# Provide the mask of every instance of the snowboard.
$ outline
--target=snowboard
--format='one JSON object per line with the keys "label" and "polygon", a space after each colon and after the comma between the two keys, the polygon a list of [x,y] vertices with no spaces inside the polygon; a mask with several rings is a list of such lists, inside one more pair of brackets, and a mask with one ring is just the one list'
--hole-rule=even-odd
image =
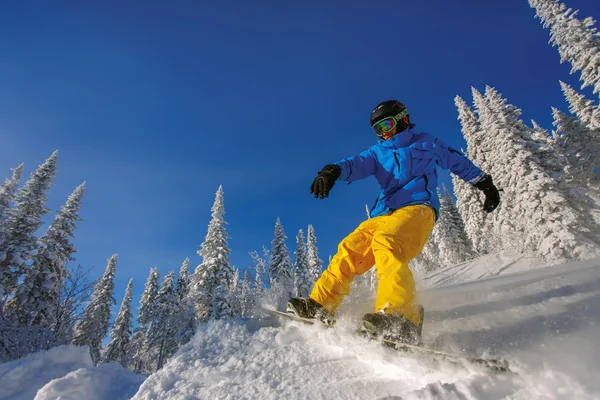
{"label": "snowboard", "polygon": [[[508,361],[501,358],[493,358],[473,356],[467,356],[452,354],[429,348],[423,345],[415,345],[387,339],[374,338],[357,331],[357,334],[370,339],[381,341],[385,346],[407,353],[416,355],[420,354],[430,356],[437,360],[443,361],[455,364],[470,364],[485,368],[495,372],[509,372],[510,370]],[[273,315],[283,317],[289,320],[293,320],[312,325],[318,323],[326,327],[330,328],[334,326],[325,324],[317,320],[308,318],[304,318],[288,312],[284,312],[268,308],[262,309]]]}

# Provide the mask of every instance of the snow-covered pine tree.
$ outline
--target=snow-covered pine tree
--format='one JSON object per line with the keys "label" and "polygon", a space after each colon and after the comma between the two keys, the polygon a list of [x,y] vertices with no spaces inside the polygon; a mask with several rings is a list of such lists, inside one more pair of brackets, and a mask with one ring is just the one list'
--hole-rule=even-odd
{"label": "snow-covered pine tree", "polygon": [[6,179],[4,184],[0,186],[0,313],[3,307],[2,302],[4,295],[4,291],[3,282],[10,281],[11,275],[9,270],[4,270],[1,266],[1,262],[5,259],[6,255],[3,251],[4,248],[3,243],[8,233],[6,229],[7,218],[10,205],[13,200],[20,181],[24,165],[25,164],[20,164],[17,168],[13,169],[13,174],[10,179]]}
{"label": "snow-covered pine tree", "polygon": [[[487,214],[480,209],[484,219],[482,226],[486,240],[485,245],[488,252],[500,251],[506,249],[521,249],[524,241],[522,230],[516,224],[521,222],[514,220],[512,209],[517,206],[514,192],[511,188],[519,183],[514,178],[518,175],[513,172],[518,157],[527,153],[519,131],[515,144],[512,139],[514,135],[506,134],[500,135],[501,130],[507,125],[497,114],[502,110],[493,110],[488,99],[481,94],[476,88],[472,88],[475,109],[479,119],[480,128],[483,135],[480,145],[482,150],[480,154],[481,160],[480,166],[483,166],[484,171],[492,176],[497,187],[502,190],[501,195],[501,204],[493,213]],[[472,212],[478,212],[475,208]]]}
{"label": "snow-covered pine tree", "polygon": [[178,347],[177,333],[178,329],[179,305],[174,287],[175,271],[169,271],[164,279],[156,300],[155,305],[147,332],[147,341],[148,351],[150,356],[148,360],[149,364],[151,370],[156,371],[162,368],[167,359],[173,355]]}
{"label": "snow-covered pine tree", "polygon": [[244,273],[241,288],[241,306],[242,312],[241,316],[247,318],[253,317],[253,307],[254,305],[253,296],[250,284],[250,278],[248,270],[245,270]]}
{"label": "snow-covered pine tree", "polygon": [[229,289],[229,285],[224,283],[219,285],[213,289],[211,306],[212,310],[211,319],[228,319],[234,317],[234,310],[231,303],[231,299]]}
{"label": "snow-covered pine tree", "polygon": [[438,195],[440,199],[440,206],[439,217],[434,229],[441,265],[446,266],[454,265],[465,261],[474,257],[474,251],[471,243],[466,233],[463,220],[457,208],[454,204],[451,196],[445,185],[443,185],[443,193],[438,188]]}
{"label": "snow-covered pine tree", "polygon": [[56,323],[54,319],[56,315],[55,309],[59,306],[61,290],[65,276],[67,263],[74,260],[75,247],[71,241],[77,222],[80,221],[79,212],[85,189],[85,182],[75,189],[55,217],[54,221],[40,239],[37,253],[33,258],[33,263],[27,270],[24,281],[17,287],[15,295],[8,303],[6,307],[9,313],[15,315],[22,326],[34,325],[46,328],[52,327]]}
{"label": "snow-covered pine tree", "polygon": [[234,317],[238,317],[242,315],[241,294],[241,290],[239,273],[239,269],[234,267],[233,277],[229,286],[229,297],[230,303]]}
{"label": "snow-covered pine tree", "polygon": [[437,243],[435,235],[432,233],[429,238],[421,253],[412,261],[413,268],[420,277],[424,277],[441,267],[442,263],[440,259],[439,249]]}
{"label": "snow-covered pine tree", "polygon": [[597,254],[598,247],[581,228],[581,215],[570,205],[566,195],[560,188],[558,183],[544,170],[537,155],[532,149],[529,130],[519,119],[521,111],[515,107],[508,104],[494,88],[486,87],[486,123],[482,123],[489,133],[497,152],[490,154],[491,173],[500,188],[504,189],[503,196],[504,206],[500,206],[496,221],[500,237],[513,239],[510,248],[520,249],[525,252],[537,254],[550,261],[587,258]]}
{"label": "snow-covered pine tree", "polygon": [[151,268],[149,275],[145,284],[145,287],[140,300],[138,311],[137,326],[133,334],[131,348],[132,359],[130,368],[135,372],[139,373],[144,371],[149,372],[148,363],[148,351],[146,339],[148,326],[152,317],[152,313],[156,306],[159,288],[159,273],[157,268]]}
{"label": "snow-covered pine tree", "polygon": [[271,243],[272,244],[271,257],[269,265],[270,281],[270,302],[279,309],[284,309],[287,302],[293,295],[293,278],[291,274],[292,270],[292,263],[289,255],[289,251],[285,243],[286,237],[283,226],[279,218],[277,218],[275,226],[275,233],[274,238]]}
{"label": "snow-covered pine tree", "polygon": [[56,173],[56,164],[59,152],[55,151],[43,164],[39,166],[22,188],[17,193],[14,200],[15,207],[8,210],[4,227],[4,231],[6,235],[0,245],[0,285],[5,293],[13,293],[20,276],[27,270],[27,265],[31,261],[32,253],[37,249],[37,239],[33,234],[42,226],[42,217],[50,211],[45,205],[47,198],[46,194]]}
{"label": "snow-covered pine tree", "polygon": [[530,6],[535,9],[537,18],[541,20],[543,27],[550,29],[550,43],[557,48],[561,58],[561,62],[568,61],[572,66],[571,73],[581,71],[582,89],[591,85],[594,93],[600,94],[600,36],[594,26],[595,21],[590,17],[581,20],[577,18],[578,11],[573,10],[556,0],[529,0]]}
{"label": "snow-covered pine tree", "polygon": [[[482,210],[482,200],[480,191],[453,174],[452,181],[457,201],[456,205],[465,223],[465,230],[476,251],[483,254],[487,253],[489,249],[489,242],[493,235],[493,228],[491,224],[491,219],[487,218]],[[479,122],[474,112],[461,97],[455,96],[455,103],[458,110],[458,118],[461,124],[461,129],[464,138],[467,143],[467,156],[479,167],[488,172],[490,167],[487,163],[485,154],[490,151]],[[429,270],[434,266],[429,264],[436,252],[431,243],[426,250],[427,256],[424,261],[424,269]],[[473,88],[481,100],[482,95]],[[437,255],[433,258],[437,260]]]}
{"label": "snow-covered pine tree", "polygon": [[598,184],[595,175],[595,167],[600,164],[600,143],[591,135],[589,130],[583,124],[580,119],[565,114],[553,107],[552,109],[554,121],[553,123],[559,134],[559,145],[568,165],[563,165],[567,179],[569,180],[570,186],[589,189],[597,190]]}
{"label": "snow-covered pine tree", "polygon": [[[7,218],[7,213],[13,200],[19,184],[24,166],[24,164],[20,164],[17,168],[12,169],[13,173],[11,178],[7,178],[4,184],[0,185],[0,248],[2,248],[1,244],[5,235],[4,228]],[[0,253],[0,262],[4,259],[5,255]]]}
{"label": "snow-covered pine tree", "polygon": [[119,362],[122,366],[126,368],[130,365],[131,359],[131,345],[132,323],[133,314],[132,313],[132,295],[133,279],[130,279],[127,286],[120,308],[110,333],[111,340],[107,345],[103,352],[103,363],[115,362]]}
{"label": "snow-covered pine tree", "polygon": [[195,305],[198,320],[203,321],[210,317],[215,318],[230,316],[232,311],[229,301],[229,287],[233,274],[229,259],[230,251],[227,240],[230,236],[226,233],[224,216],[225,212],[223,192],[221,185],[216,194],[215,201],[211,209],[212,213],[212,218],[209,224],[207,234],[198,253],[202,258],[202,263],[196,268],[192,280],[191,295]]}
{"label": "snow-covered pine tree", "polygon": [[255,265],[255,271],[254,289],[255,293],[259,293],[261,294],[265,292],[266,287],[264,283],[261,278],[261,274],[256,269],[258,269],[258,265]]}
{"label": "snow-covered pine tree", "polygon": [[[600,165],[600,106],[594,105],[592,101],[585,98],[585,96],[577,92],[566,83],[561,82],[561,86],[564,94],[570,106],[569,110],[573,114],[577,116],[581,123],[576,123],[568,118],[562,118],[554,113],[555,121],[554,123],[557,129],[561,130],[560,124],[565,125],[564,129],[570,132],[571,141],[578,144],[585,144],[585,148],[579,152],[575,152],[570,148],[570,154],[575,155],[584,160],[586,165],[583,182],[588,188],[597,192],[600,184],[597,173],[594,169]],[[563,149],[565,144],[565,134],[560,136],[558,141]],[[569,159],[568,153],[569,164],[578,160]]]}
{"label": "snow-covered pine tree", "polygon": [[318,249],[316,242],[317,241],[314,226],[309,223],[307,233],[307,260],[313,283],[317,281],[320,276],[323,269],[323,261],[319,258]]}
{"label": "snow-covered pine tree", "polygon": [[190,259],[186,258],[183,262],[178,275],[176,286],[176,291],[179,301],[182,301],[188,297],[190,281],[189,269],[190,263]]}
{"label": "snow-covered pine tree", "polygon": [[190,262],[189,258],[186,258],[181,266],[178,277],[175,290],[178,303],[178,328],[177,339],[180,346],[188,342],[193,336],[195,332],[195,315],[194,308],[189,296],[189,289],[190,283],[189,268]]}
{"label": "snow-covered pine tree", "polygon": [[309,269],[307,254],[307,244],[304,239],[304,234],[302,229],[300,229],[296,237],[297,245],[295,252],[294,275],[294,283],[295,295],[301,297],[308,297],[313,286],[314,282]]}
{"label": "snow-covered pine tree", "polygon": [[88,346],[92,360],[95,364],[100,361],[102,340],[108,333],[112,313],[111,308],[116,302],[114,295],[114,291],[115,285],[114,280],[116,271],[117,255],[115,254],[109,258],[107,266],[101,279],[96,283],[94,292],[90,301],[86,307],[84,312],[83,319],[77,324],[74,335],[73,344],[81,346]]}
{"label": "snow-covered pine tree", "polygon": [[577,116],[586,126],[589,130],[600,130],[600,106],[595,104],[592,100],[587,99],[584,95],[578,92],[569,85],[561,81],[560,84],[564,95],[569,105],[569,110],[572,114]]}

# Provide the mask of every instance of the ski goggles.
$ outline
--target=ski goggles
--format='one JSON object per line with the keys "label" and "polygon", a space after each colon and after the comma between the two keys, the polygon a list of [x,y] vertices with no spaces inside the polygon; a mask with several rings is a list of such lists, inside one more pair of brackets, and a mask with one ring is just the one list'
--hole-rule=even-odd
{"label": "ski goggles", "polygon": [[390,132],[396,127],[398,122],[405,119],[408,114],[407,108],[398,113],[397,115],[384,118],[376,122],[372,127],[378,137],[382,137],[386,133]]}

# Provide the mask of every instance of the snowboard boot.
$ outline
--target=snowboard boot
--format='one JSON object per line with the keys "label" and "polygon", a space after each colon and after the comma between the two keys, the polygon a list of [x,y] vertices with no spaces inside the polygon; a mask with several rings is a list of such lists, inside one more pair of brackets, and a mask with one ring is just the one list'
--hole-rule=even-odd
{"label": "snowboard boot", "polygon": [[422,328],[424,312],[423,306],[419,305],[421,317],[421,323],[416,325],[408,320],[402,315],[397,313],[393,314],[387,314],[381,311],[376,313],[369,313],[364,316],[360,323],[359,332],[374,339],[381,339],[415,345],[422,345]]}
{"label": "snowboard boot", "polygon": [[310,298],[303,298],[293,298],[288,301],[286,311],[287,312],[303,318],[311,319],[315,319],[327,326],[332,326],[335,322],[334,316],[330,313],[320,304],[316,301]]}

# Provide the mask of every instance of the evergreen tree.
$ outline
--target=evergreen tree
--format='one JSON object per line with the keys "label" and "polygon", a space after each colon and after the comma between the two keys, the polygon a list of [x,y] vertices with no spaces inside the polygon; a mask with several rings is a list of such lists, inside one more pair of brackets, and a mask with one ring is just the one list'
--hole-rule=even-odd
{"label": "evergreen tree", "polygon": [[481,125],[490,133],[490,139],[496,151],[488,155],[492,175],[497,184],[504,189],[503,202],[494,220],[498,235],[504,242],[503,248],[515,248],[525,252],[537,254],[548,260],[582,259],[592,256],[597,253],[597,247],[581,229],[580,216],[575,208],[571,207],[567,198],[557,182],[544,170],[537,155],[532,149],[531,136],[519,117],[522,111],[507,103],[495,89],[487,87],[486,92],[487,103],[479,108]]}
{"label": "evergreen tree", "polygon": [[439,217],[434,229],[441,265],[446,266],[454,265],[465,261],[474,257],[474,252],[470,241],[467,236],[462,218],[457,208],[454,204],[450,194],[447,188],[443,186],[444,194],[438,188],[438,195],[440,199],[440,204]]}
{"label": "evergreen tree", "polygon": [[115,362],[119,362],[123,367],[127,368],[130,364],[131,352],[131,348],[132,320],[133,316],[131,307],[132,305],[132,293],[133,279],[130,279],[127,286],[119,311],[110,334],[111,340],[106,347],[103,353],[103,359],[104,363]]}
{"label": "evergreen tree", "polygon": [[[502,131],[507,125],[497,113],[493,110],[488,98],[483,96],[477,89],[472,88],[474,103],[481,130],[484,136],[481,142],[481,153],[483,169],[492,176],[497,187],[503,190],[501,197],[501,203],[497,210],[489,214],[483,213],[484,222],[482,226],[486,240],[485,247],[488,252],[500,251],[504,249],[519,249],[524,241],[522,230],[515,225],[520,222],[513,219],[513,208],[517,206],[514,192],[511,188],[520,184],[514,171],[517,159],[523,155],[526,147],[520,139],[520,132],[518,138]],[[513,138],[519,143],[513,144]],[[478,213],[482,213],[480,207]],[[476,208],[472,211],[477,212]]]}
{"label": "evergreen tree", "polygon": [[253,306],[254,302],[253,300],[249,274],[247,270],[245,270],[242,282],[241,291],[241,307],[242,311],[241,316],[244,317],[249,318],[253,317]]}
{"label": "evergreen tree", "polygon": [[32,324],[48,328],[56,322],[52,319],[56,316],[55,308],[59,306],[61,289],[65,275],[67,263],[74,260],[73,254],[77,251],[71,241],[76,224],[80,220],[79,211],[85,188],[84,182],[70,195],[66,203],[56,215],[54,220],[48,229],[40,239],[38,253],[34,256],[32,266],[28,269],[23,283],[17,287],[16,294],[7,305],[7,309],[17,317],[21,325],[27,326]]}
{"label": "evergreen tree", "polygon": [[157,268],[151,268],[149,275],[145,284],[145,287],[140,300],[138,311],[137,326],[132,337],[131,354],[132,354],[131,369],[135,372],[151,372],[148,368],[148,351],[146,339],[148,326],[152,318],[152,313],[156,306],[159,288],[159,273]]}
{"label": "evergreen tree", "polygon": [[56,163],[59,153],[55,151],[31,176],[17,194],[14,201],[15,207],[8,210],[4,227],[5,237],[0,246],[0,285],[5,293],[13,293],[20,276],[26,271],[28,264],[31,260],[32,254],[37,247],[37,239],[34,234],[42,224],[42,217],[50,211],[44,205],[47,200],[46,195],[56,171]]}
{"label": "evergreen tree", "polygon": [[294,275],[294,283],[295,295],[301,297],[308,297],[313,286],[314,282],[309,269],[307,254],[307,245],[304,239],[304,235],[302,229],[300,229],[297,235],[297,246],[295,252]]}
{"label": "evergreen tree", "polygon": [[550,29],[550,43],[557,48],[561,58],[561,62],[568,61],[572,66],[571,73],[581,71],[582,89],[590,85],[595,93],[600,93],[600,36],[594,26],[594,20],[590,17],[581,20],[577,18],[578,11],[574,11],[556,0],[529,0],[530,6],[535,9],[537,18],[541,20],[543,27]]}
{"label": "evergreen tree", "polygon": [[216,194],[215,201],[212,208],[212,218],[209,224],[207,235],[198,253],[202,258],[202,263],[196,268],[192,282],[191,295],[196,307],[198,320],[202,321],[210,317],[217,318],[232,316],[232,311],[229,299],[229,287],[233,274],[229,259],[230,251],[227,240],[229,237],[225,228],[223,190],[221,185]]}
{"label": "evergreen tree", "polygon": [[190,262],[189,258],[186,258],[183,263],[180,269],[175,290],[178,303],[178,328],[177,338],[179,346],[187,343],[193,336],[195,332],[195,315],[194,308],[189,296],[189,290],[191,277],[189,275],[189,268]]}
{"label": "evergreen tree", "polygon": [[189,271],[190,259],[186,258],[183,262],[178,275],[176,286],[176,292],[178,296],[179,301],[182,301],[187,298],[189,291],[190,280]]}
{"label": "evergreen tree", "polygon": [[283,227],[279,218],[277,218],[275,228],[275,236],[271,243],[272,244],[271,257],[269,265],[270,281],[270,300],[277,309],[283,309],[288,300],[293,296],[293,279],[291,274],[292,268],[292,263],[289,255],[289,251],[285,243],[286,238]]}
{"label": "evergreen tree", "polygon": [[139,305],[137,322],[139,327],[147,327],[151,320],[153,311],[156,305],[159,289],[159,281],[160,277],[157,267],[150,268],[151,269],[144,288]]}
{"label": "evergreen tree", "polygon": [[[485,254],[490,248],[489,244],[493,234],[493,230],[490,219],[486,218],[485,213],[481,212],[482,202],[481,195],[478,190],[453,174],[452,179],[454,189],[457,199],[456,205],[465,223],[465,230],[475,249],[479,253]],[[484,135],[479,122],[474,112],[461,97],[456,96],[455,101],[458,110],[462,133],[467,145],[467,156],[477,165],[485,171],[490,171],[486,160],[485,153],[491,150],[486,144]],[[437,258],[435,249],[431,248],[432,244],[428,244],[425,252],[430,256],[424,257],[424,269],[430,270],[434,267],[434,263]],[[477,95],[478,100],[483,100],[481,94],[473,87],[474,96]]]}
{"label": "evergreen tree", "polygon": [[97,283],[91,299],[85,309],[83,318],[76,326],[73,344],[81,346],[85,345],[89,347],[91,357],[93,362],[97,364],[100,360],[102,339],[107,335],[109,329],[111,317],[111,309],[112,305],[117,303],[114,297],[114,279],[116,270],[117,258],[116,253],[108,260],[108,264],[102,277]]}
{"label": "evergreen tree", "polygon": [[211,319],[228,319],[234,317],[234,310],[231,303],[231,299],[228,286],[226,283],[222,283],[213,289],[212,295],[212,299],[211,308],[212,308]]}
{"label": "evergreen tree", "polygon": [[571,186],[582,187],[584,188],[597,187],[597,183],[595,175],[595,168],[600,162],[600,144],[587,128],[581,122],[578,118],[567,115],[555,108],[552,108],[554,120],[553,123],[560,135],[558,143],[565,157],[566,165],[562,165]]}
{"label": "evergreen tree", "polygon": [[239,273],[239,269],[235,268],[234,269],[233,275],[231,283],[229,287],[229,298],[232,309],[233,315],[235,317],[241,316],[242,312],[241,295],[241,291]]}
{"label": "evergreen tree", "polygon": [[178,347],[177,333],[178,329],[179,306],[174,286],[175,273],[171,270],[165,277],[155,303],[147,333],[147,345],[150,356],[149,361],[152,369],[155,371],[163,367],[166,360],[174,354]]}
{"label": "evergreen tree", "polygon": [[[16,168],[11,170],[14,172],[10,179],[6,179],[4,184],[0,186],[0,244],[4,237],[4,228],[7,218],[7,213],[10,208],[10,205],[13,200],[20,181],[24,165],[25,164],[21,164]],[[4,255],[0,255],[0,261],[2,261]]]}
{"label": "evergreen tree", "polygon": [[[264,261],[260,260],[261,261],[255,260],[254,268],[255,272],[254,287],[254,298],[257,299],[262,297],[266,290],[265,282],[269,281],[264,281],[262,277],[266,267]],[[255,253],[252,253],[258,257],[259,256]]]}
{"label": "evergreen tree", "polygon": [[572,114],[577,116],[585,125],[589,130],[596,130],[600,129],[600,106],[595,105],[593,101],[586,98],[583,94],[579,93],[569,85],[561,81],[560,84],[564,95],[569,105],[569,110]]}
{"label": "evergreen tree", "polygon": [[418,275],[423,277],[440,268],[443,264],[440,258],[440,254],[436,238],[433,232],[432,233],[422,251],[420,255],[415,258],[413,262],[415,271],[418,271]]}
{"label": "evergreen tree", "polygon": [[[592,101],[585,98],[582,94],[578,93],[571,87],[563,82],[560,83],[564,94],[570,106],[569,111],[577,116],[580,122],[576,121],[553,110],[554,119],[554,123],[558,130],[563,133],[560,137],[558,141],[563,150],[567,152],[566,156],[570,165],[580,159],[584,161],[583,169],[584,173],[580,183],[588,187],[591,185],[593,190],[597,191],[599,183],[597,174],[595,170],[600,164],[600,106],[594,105]],[[583,145],[580,151],[572,147],[577,147]],[[565,146],[567,141],[574,145]],[[563,134],[568,131],[568,135]],[[574,177],[576,181],[578,177]]]}
{"label": "evergreen tree", "polygon": [[[318,248],[316,244],[316,238],[315,231],[313,226],[309,224],[307,234],[307,260],[309,269],[312,279],[313,285],[318,279],[323,269],[323,261],[319,257],[318,252]],[[369,214],[367,211],[367,215]]]}
{"label": "evergreen tree", "polygon": [[5,248],[3,244],[8,234],[6,225],[11,202],[12,202],[16,191],[20,181],[23,169],[23,163],[13,170],[12,178],[6,180],[4,184],[0,186],[0,312],[2,308],[2,300],[4,297],[4,283],[11,280],[11,274],[9,269],[2,268],[1,263],[6,257]]}

